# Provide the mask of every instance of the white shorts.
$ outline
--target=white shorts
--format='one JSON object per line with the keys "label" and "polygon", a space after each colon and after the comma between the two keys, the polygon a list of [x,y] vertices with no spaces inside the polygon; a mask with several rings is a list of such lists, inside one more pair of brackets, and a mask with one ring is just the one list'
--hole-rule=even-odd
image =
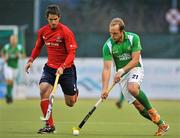
{"label": "white shorts", "polygon": [[128,83],[132,82],[137,83],[140,85],[142,81],[144,76],[144,72],[143,68],[139,67],[135,67],[122,77],[120,83],[121,89],[125,99],[127,100],[129,104],[131,104],[136,100],[134,96],[132,96],[128,90]]}
{"label": "white shorts", "polygon": [[6,64],[4,64],[4,76],[6,80],[15,80],[17,76],[17,69],[15,69],[10,67]]}

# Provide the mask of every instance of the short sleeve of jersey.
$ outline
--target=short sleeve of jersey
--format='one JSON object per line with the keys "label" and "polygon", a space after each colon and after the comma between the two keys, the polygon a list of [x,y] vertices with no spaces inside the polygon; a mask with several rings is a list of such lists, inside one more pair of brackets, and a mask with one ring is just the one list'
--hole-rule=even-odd
{"label": "short sleeve of jersey", "polygon": [[9,48],[9,44],[7,44],[2,48],[2,52],[5,53],[7,52]]}
{"label": "short sleeve of jersey", "polygon": [[106,42],[103,47],[103,60],[105,61],[112,60],[112,55],[108,46]]}
{"label": "short sleeve of jersey", "polygon": [[17,46],[18,50],[21,54],[25,54],[25,50],[23,46],[19,44]]}
{"label": "short sleeve of jersey", "polygon": [[143,50],[142,49],[140,40],[139,36],[135,34],[133,39],[133,43],[132,52],[135,52]]}

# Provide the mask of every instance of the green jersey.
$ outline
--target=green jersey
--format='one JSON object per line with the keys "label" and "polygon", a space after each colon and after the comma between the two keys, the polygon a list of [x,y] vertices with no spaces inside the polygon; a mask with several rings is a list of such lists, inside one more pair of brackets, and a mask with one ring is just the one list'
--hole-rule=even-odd
{"label": "green jersey", "polygon": [[19,55],[24,54],[25,52],[25,51],[22,45],[18,44],[16,47],[12,47],[10,44],[6,44],[3,48],[2,51],[7,58],[7,64],[9,67],[16,68],[18,67],[18,63]]}
{"label": "green jersey", "polygon": [[[117,43],[114,41],[113,41],[111,37],[107,40],[103,47],[103,57],[104,61],[112,60],[113,58],[116,67],[116,71],[121,68],[127,65],[132,59],[132,53],[134,52],[141,51],[142,49],[139,36],[137,34],[129,32],[125,32],[124,30],[124,39],[122,43]],[[142,63],[140,58],[140,61],[138,65],[139,67],[142,66]]]}

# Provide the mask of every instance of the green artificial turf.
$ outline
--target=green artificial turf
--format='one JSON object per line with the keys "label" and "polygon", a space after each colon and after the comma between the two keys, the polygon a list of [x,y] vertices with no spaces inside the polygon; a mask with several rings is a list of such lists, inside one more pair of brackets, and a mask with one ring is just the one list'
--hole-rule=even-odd
{"label": "green artificial turf", "polygon": [[[44,137],[61,138],[72,138],[76,137],[81,138],[154,138],[154,134],[157,129],[157,126],[145,119],[131,106],[126,103],[125,102],[122,109],[118,109],[115,105],[115,100],[108,100],[100,104],[97,109],[94,113],[89,119],[81,130],[79,136],[72,136],[72,127],[77,126],[97,101],[99,99],[79,99],[78,103],[73,107],[67,107],[65,104],[63,99],[55,99],[53,110],[53,114],[56,128],[57,132],[55,134],[51,134],[41,135],[36,133],[38,129],[43,126],[43,122],[40,119],[41,114],[39,100],[35,99],[27,100],[15,100],[13,104],[7,105],[4,100],[0,100],[0,138],[40,138]],[[169,123],[170,127],[169,132],[163,137],[168,138],[180,138],[180,101],[152,101],[153,105],[158,111],[163,119],[164,119]]]}

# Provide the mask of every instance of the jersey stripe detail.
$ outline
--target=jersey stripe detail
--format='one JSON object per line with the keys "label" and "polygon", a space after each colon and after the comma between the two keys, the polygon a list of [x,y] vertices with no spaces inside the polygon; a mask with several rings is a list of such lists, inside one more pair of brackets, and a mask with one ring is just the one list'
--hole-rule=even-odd
{"label": "jersey stripe detail", "polygon": [[108,47],[111,54],[112,54],[112,45],[111,41],[108,41],[107,44]]}
{"label": "jersey stripe detail", "polygon": [[133,35],[128,35],[128,39],[129,39],[132,47],[133,44]]}

